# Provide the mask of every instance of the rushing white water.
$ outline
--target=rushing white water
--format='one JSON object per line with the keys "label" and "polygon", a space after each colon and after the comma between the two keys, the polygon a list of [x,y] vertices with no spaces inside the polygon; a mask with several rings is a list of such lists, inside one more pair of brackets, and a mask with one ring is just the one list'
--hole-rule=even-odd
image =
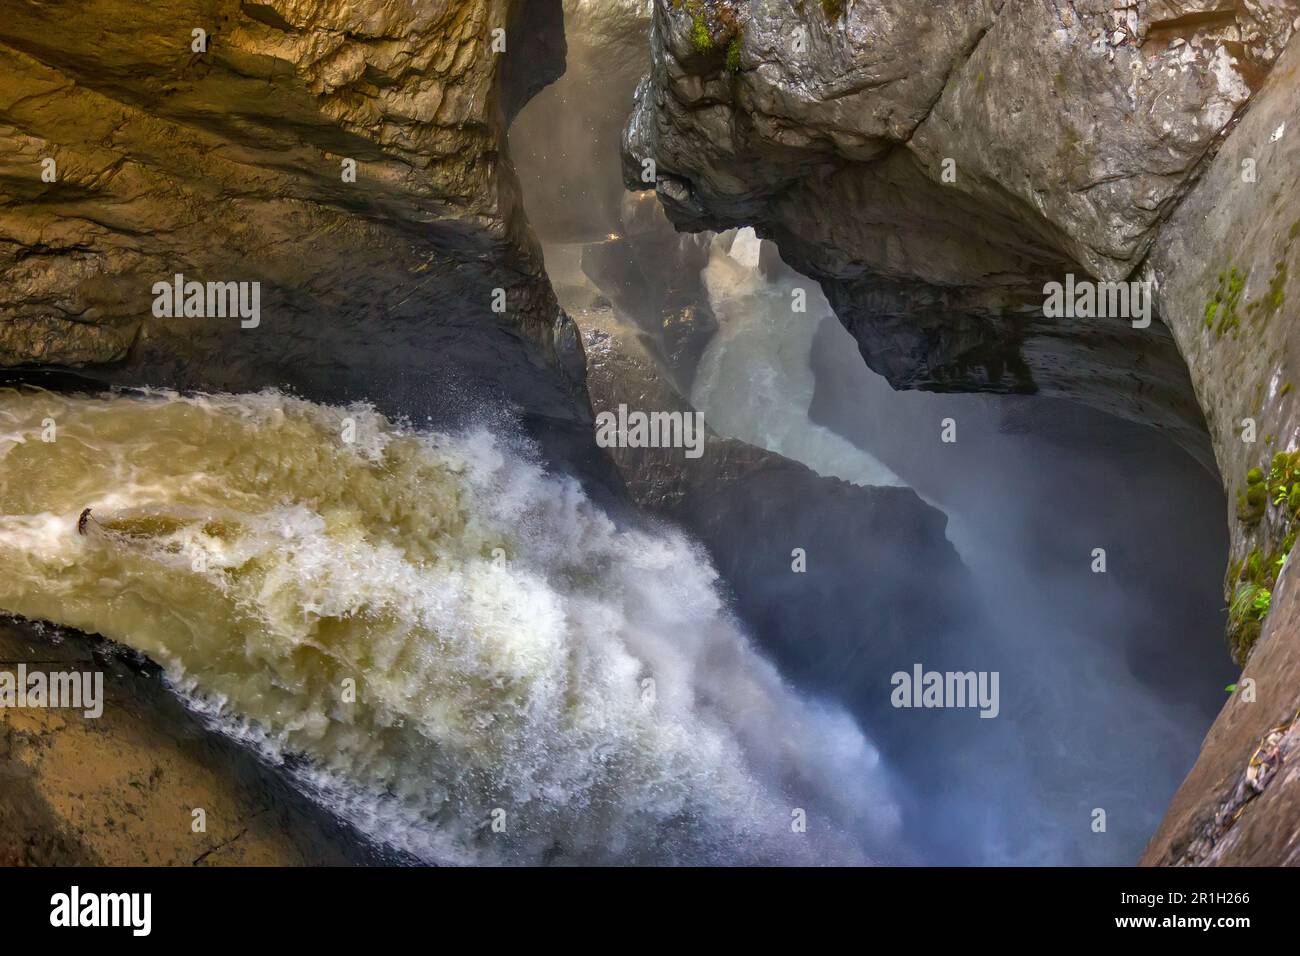
{"label": "rushing white water", "polygon": [[899,817],[875,751],[844,712],[802,700],[758,657],[718,596],[713,569],[693,545],[678,534],[618,528],[568,479],[549,476],[521,450],[483,430],[456,435],[419,432],[392,423],[367,406],[325,407],[273,393],[189,397],[157,392],[93,398],[9,390],[0,392],[0,609],[106,635],[150,655],[197,706],[273,754],[304,755],[300,779],[370,833],[425,860],[440,862],[861,862],[891,854]]}
{"label": "rushing white water", "polygon": [[[879,460],[828,429],[812,422],[809,415],[816,385],[809,356],[820,321],[831,312],[818,285],[810,280],[768,280],[758,269],[759,240],[751,227],[716,237],[703,278],[720,328],[702,356],[690,399],[715,431],[808,464],[821,474],[863,485],[900,485],[905,484]],[[793,311],[795,286],[805,291],[808,312]]]}

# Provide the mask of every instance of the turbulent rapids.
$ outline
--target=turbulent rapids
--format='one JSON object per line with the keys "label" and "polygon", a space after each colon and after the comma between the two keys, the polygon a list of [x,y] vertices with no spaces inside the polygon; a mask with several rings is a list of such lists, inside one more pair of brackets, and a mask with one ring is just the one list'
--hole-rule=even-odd
{"label": "turbulent rapids", "polygon": [[155,392],[86,397],[22,389],[0,391],[0,609],[110,637],[153,658],[188,701],[292,770],[299,783],[377,839],[428,862],[850,862],[891,857],[899,816],[874,749],[843,712],[799,699],[751,648],[718,594],[715,572],[690,542],[673,532],[620,528],[584,497],[576,482],[548,475],[517,445],[483,430],[454,434],[422,432],[393,423],[368,406],[325,407],[275,393],[190,397]]}

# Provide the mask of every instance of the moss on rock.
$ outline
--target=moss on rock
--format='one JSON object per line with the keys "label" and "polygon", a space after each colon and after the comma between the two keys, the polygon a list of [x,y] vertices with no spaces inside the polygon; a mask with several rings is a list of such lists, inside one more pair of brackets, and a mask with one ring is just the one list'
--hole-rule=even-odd
{"label": "moss on rock", "polygon": [[1229,569],[1227,591],[1230,596],[1228,628],[1228,639],[1235,659],[1243,665],[1259,636],[1271,606],[1271,593],[1284,563],[1295,543],[1300,527],[1300,451],[1275,453],[1267,463],[1267,473],[1262,466],[1251,468],[1246,475],[1246,488],[1237,495],[1237,518],[1264,538],[1264,548],[1258,547]]}

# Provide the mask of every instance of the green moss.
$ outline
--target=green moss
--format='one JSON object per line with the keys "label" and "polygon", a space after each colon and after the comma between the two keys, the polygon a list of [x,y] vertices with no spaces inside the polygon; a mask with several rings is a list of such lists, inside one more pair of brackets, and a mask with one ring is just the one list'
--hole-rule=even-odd
{"label": "green moss", "polygon": [[1239,273],[1234,266],[1231,270],[1227,286],[1228,293],[1225,302],[1228,314],[1234,327],[1238,324],[1236,313],[1237,306],[1246,281],[1246,276]]}
{"label": "green moss", "polygon": [[1256,485],[1250,487],[1248,491],[1240,493],[1237,498],[1237,517],[1244,525],[1251,526],[1258,524],[1265,514],[1267,501],[1267,496],[1262,486]]}
{"label": "green moss", "polygon": [[736,35],[731,40],[728,46],[726,64],[728,71],[734,74],[740,72],[741,64],[740,58],[741,50],[741,35]]}
{"label": "green moss", "polygon": [[712,55],[725,50],[725,68],[732,73],[739,72],[741,51],[744,31],[739,12],[739,5],[733,0],[671,0],[674,9],[684,9],[691,15],[690,37],[693,48],[699,54]]}
{"label": "green moss", "polygon": [[1284,563],[1300,535],[1300,452],[1275,452],[1267,462],[1267,471],[1262,467],[1251,468],[1246,474],[1246,488],[1237,495],[1237,518],[1266,542],[1279,542],[1278,546],[1267,551],[1255,548],[1241,561],[1230,566],[1226,590],[1230,597],[1228,638],[1235,659],[1243,665],[1259,635],[1271,606],[1271,594]]}
{"label": "green moss", "polygon": [[1251,271],[1240,272],[1233,264],[1227,272],[1219,272],[1219,284],[1214,293],[1214,302],[1219,303],[1218,314],[1218,323],[1214,328],[1214,334],[1220,338],[1231,332],[1235,339],[1237,330],[1242,326],[1242,294],[1245,288],[1245,283]]}
{"label": "green moss", "polygon": [[691,36],[693,45],[698,52],[707,53],[713,49],[713,39],[707,23],[702,12],[695,12],[693,16]]}
{"label": "green moss", "polygon": [[1271,590],[1253,581],[1248,581],[1241,584],[1234,593],[1229,609],[1229,632],[1232,636],[1234,651],[1242,659],[1256,643],[1262,630],[1263,623],[1271,607]]}
{"label": "green moss", "polygon": [[1249,274],[1249,270],[1245,273],[1240,272],[1233,266],[1219,273],[1216,288],[1206,303],[1204,311],[1206,329],[1213,330],[1218,339],[1230,332],[1235,336],[1241,320],[1240,310],[1242,294]]}
{"label": "green moss", "polygon": [[845,13],[845,0],[820,0],[821,7],[824,14],[829,20],[837,20]]}
{"label": "green moss", "polygon": [[1266,306],[1271,312],[1275,312],[1283,306],[1285,301],[1285,285],[1287,280],[1288,272],[1285,260],[1276,263],[1273,275],[1270,279],[1269,290],[1265,300]]}
{"label": "green moss", "polygon": [[1271,608],[1272,591],[1285,558],[1285,552],[1265,555],[1256,549],[1242,562],[1233,566],[1230,576],[1231,601],[1228,610],[1228,633],[1234,656],[1243,663],[1260,635],[1265,620]]}
{"label": "green moss", "polygon": [[1273,267],[1266,292],[1257,299],[1243,302],[1242,296],[1250,270],[1241,273],[1234,265],[1218,274],[1216,287],[1205,306],[1204,319],[1206,330],[1212,330],[1218,338],[1230,332],[1235,340],[1238,335],[1242,311],[1256,323],[1266,324],[1286,305],[1286,288],[1289,278],[1288,260],[1296,240],[1300,238],[1300,220],[1290,228],[1285,245]]}

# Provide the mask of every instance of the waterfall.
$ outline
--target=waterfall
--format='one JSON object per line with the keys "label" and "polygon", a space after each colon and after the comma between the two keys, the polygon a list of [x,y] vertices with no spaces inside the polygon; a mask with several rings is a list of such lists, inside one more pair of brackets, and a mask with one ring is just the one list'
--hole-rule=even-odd
{"label": "waterfall", "polygon": [[87,397],[25,389],[0,391],[0,608],[108,637],[150,656],[193,707],[288,769],[302,786],[376,838],[429,862],[850,863],[893,858],[899,812],[877,752],[843,710],[803,699],[756,653],[720,598],[714,570],[696,546],[676,532],[617,527],[571,480],[547,475],[520,443],[482,428],[455,434],[422,431],[388,420],[369,406],[327,407],[273,392],[184,396],[158,391]]}

